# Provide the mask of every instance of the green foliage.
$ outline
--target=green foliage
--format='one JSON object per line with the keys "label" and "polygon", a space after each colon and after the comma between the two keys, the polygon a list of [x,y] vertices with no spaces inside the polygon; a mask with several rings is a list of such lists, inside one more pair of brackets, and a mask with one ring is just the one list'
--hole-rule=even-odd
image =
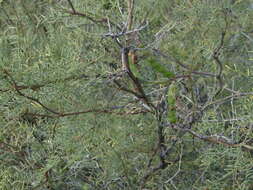
{"label": "green foliage", "polygon": [[150,65],[153,69],[159,73],[161,73],[164,77],[171,78],[175,76],[172,72],[168,71],[164,66],[160,64],[157,60],[153,59],[149,59],[148,61]]}
{"label": "green foliage", "polygon": [[169,122],[174,123],[178,122],[177,121],[176,110],[176,86],[175,84],[171,84],[169,87],[167,94],[167,100],[169,108],[168,111],[168,118]]}
{"label": "green foliage", "polygon": [[[160,164],[164,153],[168,153],[164,158],[165,167],[153,173],[147,180],[144,189],[194,189],[199,190],[208,189],[251,190],[253,178],[252,165],[252,151],[242,146],[228,146],[223,143],[218,144],[195,137],[191,134],[168,127],[171,123],[180,127],[185,123],[190,124],[184,127],[204,137],[224,136],[236,143],[246,144],[252,147],[253,100],[252,96],[235,96],[240,92],[253,92],[253,82],[252,77],[253,69],[252,58],[253,46],[252,21],[253,17],[252,0],[236,1],[228,0],[218,1],[194,0],[190,1],[144,0],[135,2],[132,29],[149,24],[141,30],[136,30],[138,39],[130,45],[138,52],[139,65],[130,64],[130,70],[138,79],[147,98],[152,104],[147,105],[140,89],[127,74],[121,71],[121,51],[115,39],[104,37],[108,32],[114,34],[122,32],[128,18],[127,2],[119,0],[89,0],[72,2],[76,12],[72,10],[68,1],[31,0],[0,0],[0,189],[6,190],[51,189],[61,190],[68,189],[82,190],[95,189],[127,189],[131,190],[140,189],[140,183],[149,170]],[[219,87],[217,77],[210,77],[219,73],[219,66],[213,58],[214,51],[220,46],[222,32],[226,32],[219,56],[222,66],[222,91],[216,96]],[[164,140],[161,146],[167,146],[165,150],[159,149],[159,128]],[[128,36],[120,35],[118,39],[124,46]],[[152,112],[156,107],[162,115],[157,119]],[[203,76],[193,71],[210,74]],[[76,13],[83,13],[87,16],[81,16]],[[114,85],[117,80],[121,86]],[[128,92],[123,90],[129,86]],[[193,118],[198,122],[192,123]],[[161,120],[160,127],[157,120]],[[227,99],[231,95],[236,95]]]}
{"label": "green foliage", "polygon": [[131,70],[136,77],[141,78],[142,78],[141,74],[140,73],[137,65],[135,64],[131,64],[133,63],[129,64]]}

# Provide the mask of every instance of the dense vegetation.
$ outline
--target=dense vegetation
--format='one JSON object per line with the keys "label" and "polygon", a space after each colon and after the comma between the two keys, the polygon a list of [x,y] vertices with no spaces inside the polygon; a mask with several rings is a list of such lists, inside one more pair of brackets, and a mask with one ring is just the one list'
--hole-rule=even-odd
{"label": "dense vegetation", "polygon": [[119,189],[182,190],[253,190],[253,44],[253,0],[247,0],[121,0],[0,0],[0,166],[0,189],[7,190],[47,189],[54,190],[115,190]]}

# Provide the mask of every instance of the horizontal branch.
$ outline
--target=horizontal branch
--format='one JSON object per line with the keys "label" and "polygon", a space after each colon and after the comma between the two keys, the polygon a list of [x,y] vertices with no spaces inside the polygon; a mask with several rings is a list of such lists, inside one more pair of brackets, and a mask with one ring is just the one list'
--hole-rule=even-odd
{"label": "horizontal branch", "polygon": [[183,68],[185,70],[189,71],[191,75],[192,74],[199,75],[209,77],[217,77],[217,75],[212,73],[205,72],[199,71],[192,71],[192,69],[177,59],[173,57],[167,55],[160,51],[161,50],[155,49],[153,47],[152,51],[154,51],[154,53],[164,58],[177,64]]}
{"label": "horizontal branch", "polygon": [[242,93],[238,92],[236,93],[231,95],[215,101],[209,103],[202,108],[201,111],[203,111],[209,107],[216,104],[221,104],[226,102],[227,101],[228,101],[233,98],[237,99],[241,97],[248,96],[252,96],[253,94],[253,92],[248,92]]}
{"label": "horizontal branch", "polygon": [[3,72],[9,77],[10,81],[9,81],[17,93],[19,95],[26,98],[27,99],[37,103],[38,104],[44,109],[53,114],[55,115],[40,114],[32,113],[25,113],[25,114],[34,116],[52,118],[58,118],[60,117],[73,116],[88,113],[107,113],[121,115],[132,115],[144,113],[149,112],[146,110],[139,110],[120,112],[116,112],[112,110],[124,108],[124,107],[117,106],[105,109],[88,109],[83,111],[71,112],[66,113],[62,112],[56,111],[43,104],[40,100],[33,97],[27,95],[21,92],[19,86],[14,79],[9,73],[8,71],[4,70]]}
{"label": "horizontal branch", "polygon": [[83,111],[71,112],[63,113],[56,115],[42,114],[32,113],[30,112],[24,113],[28,116],[30,116],[44,118],[59,118],[72,116],[76,116],[89,113],[107,114],[112,114],[121,116],[128,115],[136,115],[146,113],[149,111],[145,110],[137,110],[120,112],[114,111],[109,108],[107,109],[88,109]]}
{"label": "horizontal branch", "polygon": [[248,145],[244,143],[236,143],[232,140],[224,136],[219,135],[215,135],[207,136],[199,134],[192,130],[187,128],[182,128],[178,126],[169,124],[168,124],[164,126],[171,127],[174,129],[176,129],[182,131],[187,132],[196,137],[202,140],[216,144],[221,144],[226,146],[235,147],[242,147],[246,149],[251,151],[253,150],[253,146]]}
{"label": "horizontal branch", "polygon": [[148,21],[145,25],[141,26],[138,28],[128,31],[124,31],[117,33],[113,34],[115,33],[107,33],[103,35],[103,37],[107,37],[116,38],[126,35],[127,35],[138,32],[144,29],[148,26]]}
{"label": "horizontal branch", "polygon": [[[92,76],[84,74],[81,74],[77,76],[75,75],[70,76],[65,78],[48,81],[44,82],[44,83],[28,85],[20,85],[16,84],[16,88],[21,91],[29,89],[35,91],[39,90],[39,89],[48,86],[46,85],[54,84],[62,82],[68,82],[73,80],[90,79],[90,80],[102,78],[103,79],[109,79],[117,77],[119,77],[123,74],[121,73],[111,73],[113,74],[109,74],[103,75],[99,74]],[[12,89],[0,89],[0,92],[7,92],[11,90]],[[7,71],[3,71],[4,73]]]}

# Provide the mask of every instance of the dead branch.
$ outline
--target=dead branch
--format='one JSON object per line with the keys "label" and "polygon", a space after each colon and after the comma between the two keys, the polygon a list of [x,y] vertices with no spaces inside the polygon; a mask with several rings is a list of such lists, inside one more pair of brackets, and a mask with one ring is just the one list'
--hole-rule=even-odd
{"label": "dead branch", "polygon": [[216,144],[221,144],[226,146],[235,147],[242,147],[248,150],[253,150],[253,147],[244,143],[237,143],[230,139],[224,136],[219,135],[215,135],[207,136],[199,134],[188,128],[182,128],[176,125],[167,124],[166,126],[169,127],[173,127],[171,128],[175,129],[189,133],[195,137],[196,137],[202,140]]}

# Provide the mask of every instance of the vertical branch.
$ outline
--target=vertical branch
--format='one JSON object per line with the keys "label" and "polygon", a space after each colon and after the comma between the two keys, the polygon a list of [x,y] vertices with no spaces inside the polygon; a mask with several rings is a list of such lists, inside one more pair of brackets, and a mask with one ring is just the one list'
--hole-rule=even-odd
{"label": "vertical branch", "polygon": [[122,70],[127,71],[131,70],[129,68],[129,60],[128,55],[129,49],[127,48],[122,48],[121,51]]}
{"label": "vertical branch", "polygon": [[160,168],[162,169],[166,168],[167,165],[165,161],[165,157],[164,153],[166,149],[165,142],[164,131],[164,127],[162,123],[162,113],[157,113],[158,115],[157,114],[158,126],[158,132],[157,130],[158,136],[158,146],[159,154],[160,164]]}
{"label": "vertical branch", "polygon": [[220,46],[214,51],[213,56],[213,57],[216,63],[217,64],[219,69],[218,73],[216,77],[219,83],[219,89],[216,93],[215,96],[219,94],[222,90],[223,86],[222,74],[223,70],[223,66],[221,62],[219,56],[220,58],[220,52],[223,47],[224,43],[225,34],[227,33],[223,32],[222,33],[221,35]]}
{"label": "vertical branch", "polygon": [[215,96],[219,94],[222,91],[223,85],[222,75],[223,71],[223,66],[220,60],[220,55],[221,51],[224,46],[224,42],[227,31],[229,26],[228,19],[228,15],[227,11],[224,11],[224,15],[225,25],[223,32],[221,34],[220,45],[214,50],[213,54],[213,58],[215,61],[219,69],[218,73],[216,77],[219,82],[219,89],[216,93]]}
{"label": "vertical branch", "polygon": [[[134,4],[134,0],[128,0],[127,2],[128,10],[128,14],[127,21],[126,30],[129,31],[131,30],[133,23],[133,16]],[[133,33],[132,35],[131,33],[127,35],[126,42],[127,46],[129,46],[129,45],[132,40]]]}
{"label": "vertical branch", "polygon": [[134,0],[128,0],[127,2],[128,10],[128,14],[127,27],[127,31],[130,31],[132,27],[133,20],[133,16],[134,4]]}
{"label": "vertical branch", "polygon": [[150,106],[150,108],[156,109],[154,105],[149,101],[147,96],[146,95],[140,82],[137,77],[133,74],[129,66],[129,57],[128,59],[129,48],[122,48],[121,50],[122,66],[124,71],[126,71],[129,77],[133,83],[133,84],[136,88],[137,92],[139,93],[142,100],[146,105]]}

